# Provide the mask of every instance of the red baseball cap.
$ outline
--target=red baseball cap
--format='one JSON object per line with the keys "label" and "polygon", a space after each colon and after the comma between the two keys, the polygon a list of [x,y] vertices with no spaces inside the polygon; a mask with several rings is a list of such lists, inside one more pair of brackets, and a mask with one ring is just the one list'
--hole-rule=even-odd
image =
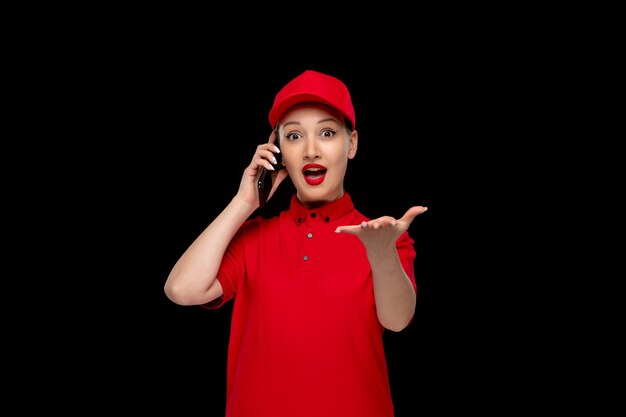
{"label": "red baseball cap", "polygon": [[295,105],[304,102],[319,102],[331,106],[350,121],[354,130],[355,126],[355,113],[349,91],[345,84],[337,78],[312,70],[307,70],[288,83],[280,90],[276,96],[272,107],[269,113],[269,122],[274,129],[281,116],[286,110]]}

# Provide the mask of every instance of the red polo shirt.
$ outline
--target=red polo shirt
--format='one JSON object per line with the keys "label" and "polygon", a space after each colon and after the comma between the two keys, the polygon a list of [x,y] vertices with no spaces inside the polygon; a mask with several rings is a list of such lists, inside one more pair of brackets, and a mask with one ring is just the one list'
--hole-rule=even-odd
{"label": "red polo shirt", "polygon": [[[373,289],[372,274],[364,246],[355,235],[334,233],[338,225],[357,225],[368,219],[356,210],[349,195],[345,192],[343,197],[322,207],[311,209],[304,208],[294,195],[289,209],[270,219],[256,217],[245,222],[231,242],[226,252],[217,277],[223,288],[225,295],[204,307],[215,308],[234,298],[227,366],[227,417],[390,417],[394,414],[382,337],[384,329],[377,319]],[[400,259],[415,288],[414,267],[415,252],[412,240],[406,232],[396,241]]]}

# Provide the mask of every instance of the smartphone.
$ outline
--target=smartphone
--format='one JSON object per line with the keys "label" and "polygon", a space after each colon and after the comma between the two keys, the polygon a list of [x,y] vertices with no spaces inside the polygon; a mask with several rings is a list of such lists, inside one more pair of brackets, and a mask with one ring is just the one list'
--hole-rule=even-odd
{"label": "smartphone", "polygon": [[[283,167],[281,162],[282,160],[282,153],[275,153],[274,155],[277,161],[277,164],[272,164],[275,170],[273,171],[268,170],[262,167],[260,176],[257,183],[259,198],[259,204],[262,209],[267,201],[270,192],[272,188],[272,173],[278,171]],[[277,141],[273,144],[278,147]]]}

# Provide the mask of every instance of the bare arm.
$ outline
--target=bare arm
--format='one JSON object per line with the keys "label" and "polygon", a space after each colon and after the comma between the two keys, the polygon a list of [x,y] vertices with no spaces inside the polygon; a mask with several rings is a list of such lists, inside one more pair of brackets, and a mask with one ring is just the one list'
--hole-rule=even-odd
{"label": "bare arm", "polygon": [[[226,207],[193,242],[175,264],[166,281],[164,288],[165,293],[170,300],[181,305],[197,305],[207,303],[221,296],[223,292],[222,287],[216,279],[217,274],[227,247],[238,229],[259,206],[256,181],[260,173],[261,166],[273,169],[269,161],[274,157],[272,152],[274,148],[272,144],[274,133],[270,137],[270,143],[259,145],[249,166],[245,169],[238,192]],[[286,170],[278,171],[277,178],[273,183],[272,194],[287,175]]]}
{"label": "bare arm", "polygon": [[416,295],[412,283],[403,268],[397,252],[396,243],[399,236],[406,231],[415,217],[428,209],[426,207],[416,206],[409,209],[401,219],[397,220],[391,217],[386,216],[355,226],[341,226],[335,231],[354,234],[358,236],[365,246],[373,275],[373,283],[377,314],[380,322],[385,328],[394,331],[400,331],[408,325],[415,311]]}
{"label": "bare arm", "polygon": [[251,214],[256,208],[243,200],[235,197],[210,225],[201,233],[177,261],[170,273],[165,285],[165,292],[169,299],[178,304],[185,305],[192,305],[203,304],[213,300],[222,295],[222,288],[215,279],[224,254],[230,241],[240,226]]}

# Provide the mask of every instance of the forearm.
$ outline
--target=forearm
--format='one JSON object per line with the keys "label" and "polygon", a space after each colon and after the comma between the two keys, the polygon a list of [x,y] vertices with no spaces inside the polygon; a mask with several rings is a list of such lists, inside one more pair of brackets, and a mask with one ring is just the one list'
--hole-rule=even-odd
{"label": "forearm", "polygon": [[214,298],[209,290],[214,282],[228,244],[244,221],[257,209],[236,196],[218,216],[196,239],[183,254],[174,266],[167,279],[165,286],[165,294],[173,301],[182,305],[188,305],[203,304],[210,301]]}
{"label": "forearm", "polygon": [[400,331],[408,325],[415,311],[416,295],[413,285],[403,268],[395,246],[383,251],[372,253],[368,252],[368,257],[373,275],[373,282],[377,313],[380,323],[386,328],[395,331]]}

